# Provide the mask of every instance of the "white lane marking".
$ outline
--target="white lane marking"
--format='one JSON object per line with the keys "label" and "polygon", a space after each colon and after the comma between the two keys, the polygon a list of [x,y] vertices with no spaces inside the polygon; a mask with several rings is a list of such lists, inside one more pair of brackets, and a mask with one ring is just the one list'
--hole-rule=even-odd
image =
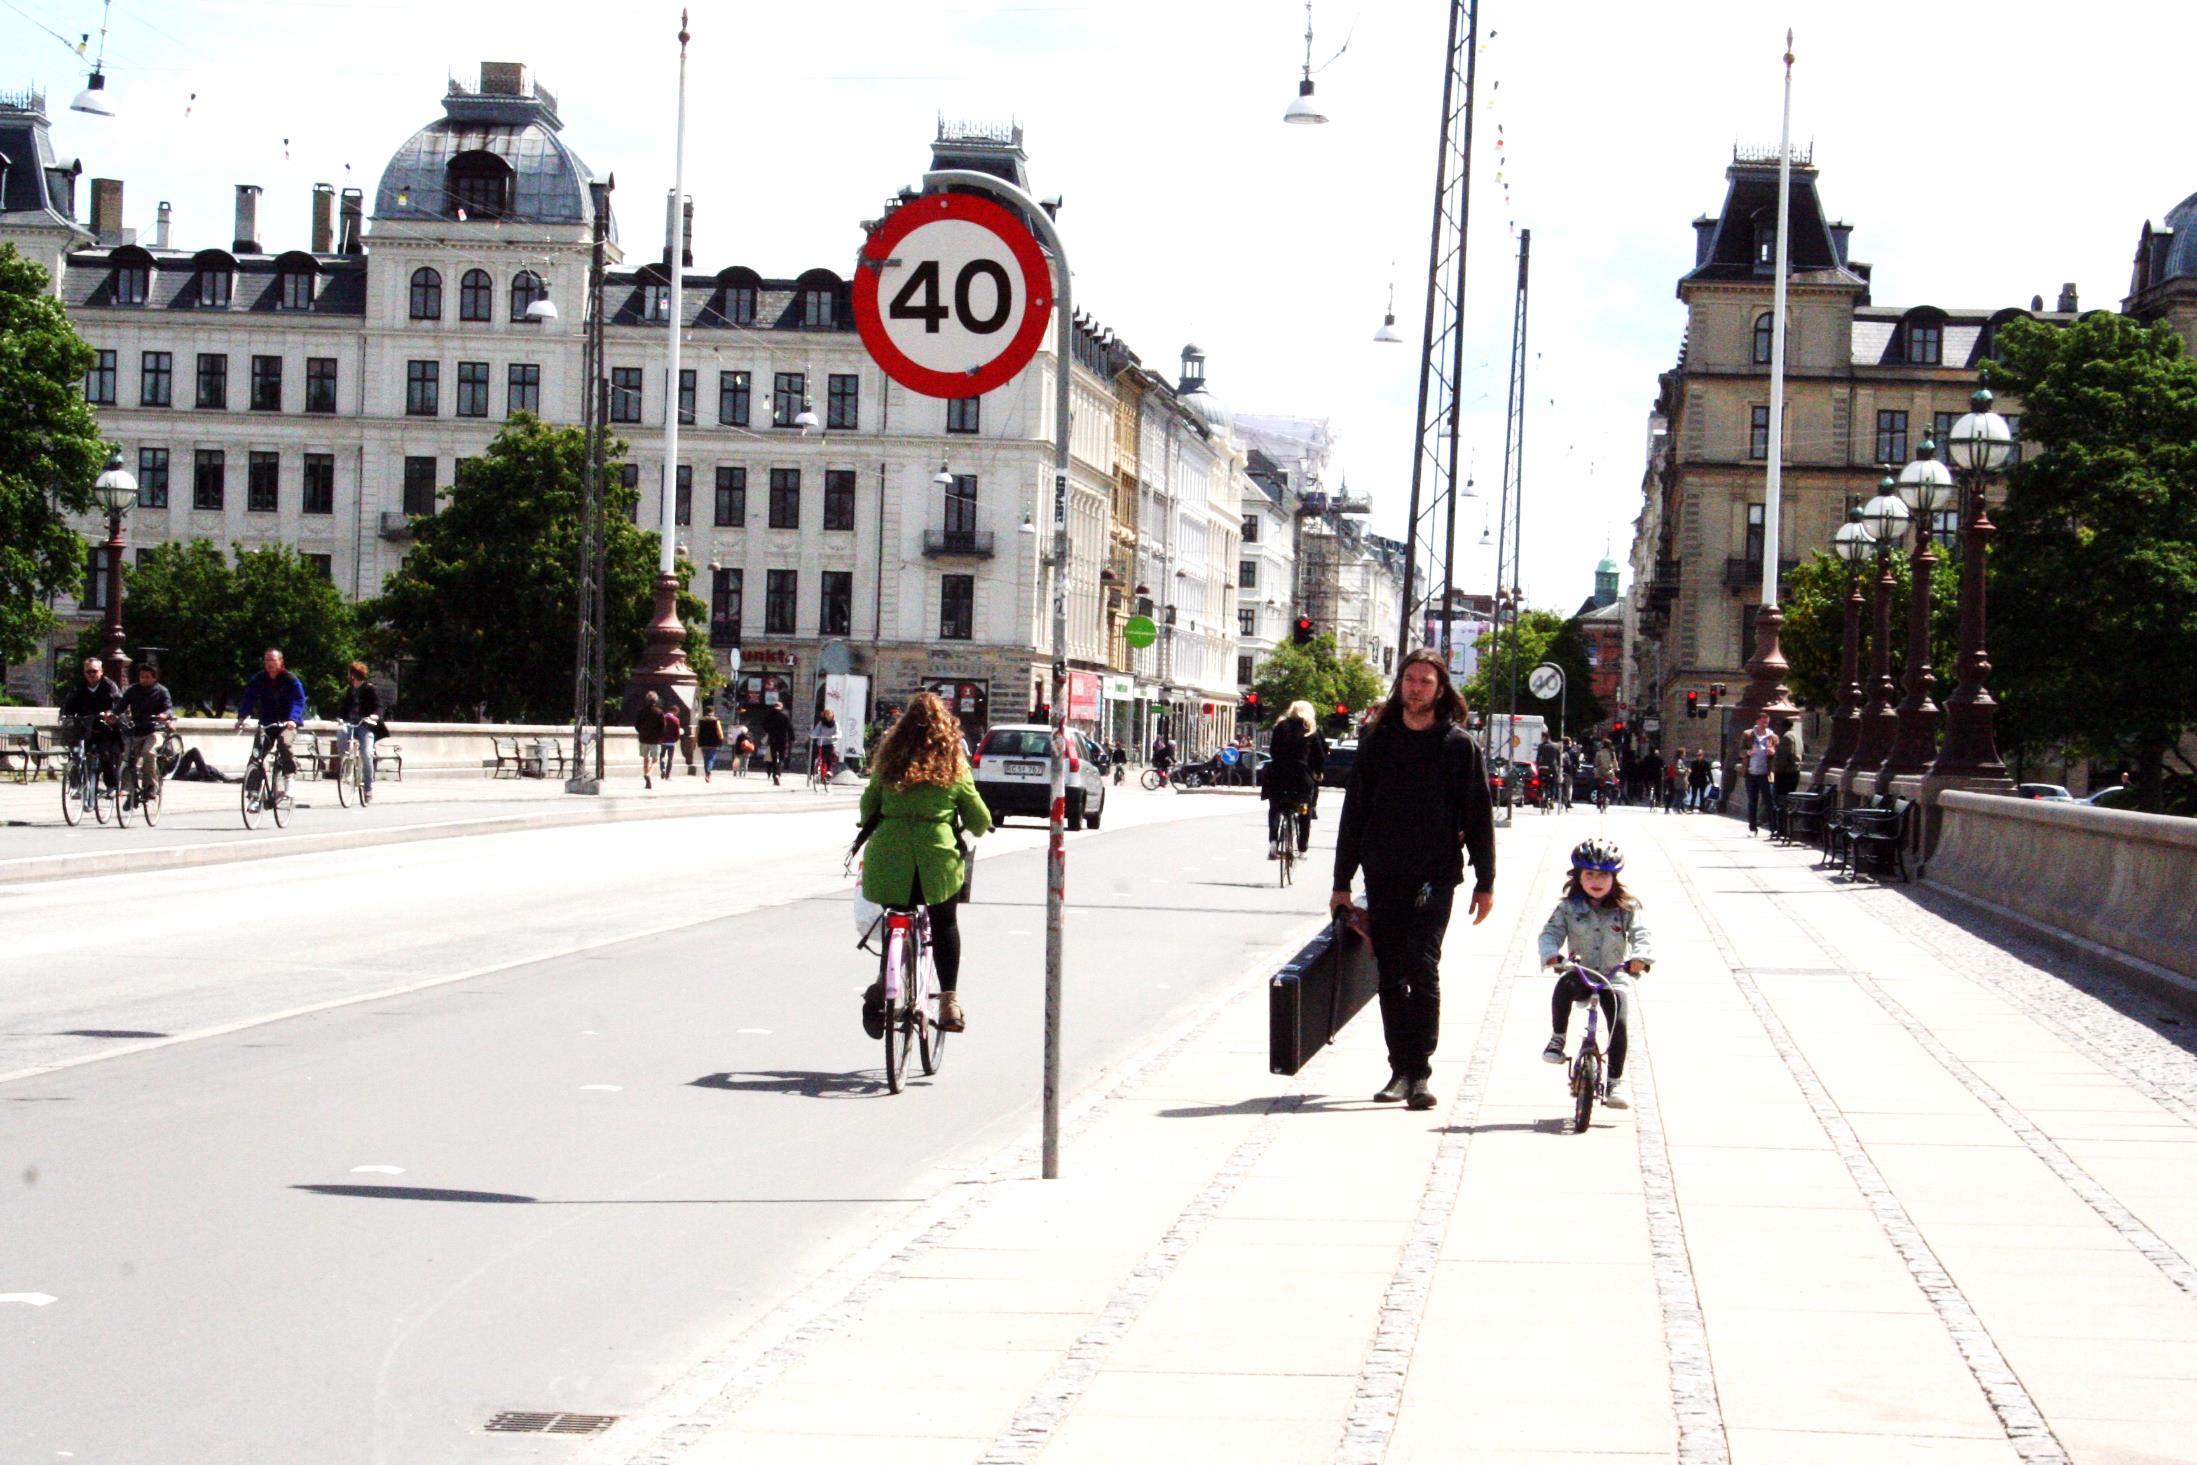
{"label": "white lane marking", "polygon": [[600,1036],[601,1034],[596,1030],[583,1030],[581,1036]]}
{"label": "white lane marking", "polygon": [[403,1167],[379,1164],[354,1166],[349,1173],[356,1174],[400,1175],[405,1173]]}
{"label": "white lane marking", "polygon": [[623,1090],[623,1086],[608,1084],[585,1084],[580,1086],[580,1091],[620,1092]]}
{"label": "white lane marking", "polygon": [[742,1028],[735,1031],[741,1035],[752,1035],[767,1036],[772,1035],[773,1030],[758,1028]]}
{"label": "white lane marking", "polygon": [[9,1303],[18,1303],[36,1307],[44,1307],[58,1300],[55,1296],[48,1294],[27,1292],[0,1294],[0,1304]]}
{"label": "white lane marking", "polygon": [[1029,930],[1019,930],[1011,930],[1006,933],[1010,936],[1017,937],[1027,937],[1034,933]]}
{"label": "white lane marking", "polygon": [[1165,983],[1158,983],[1155,987],[1159,990],[1171,990],[1171,984]]}

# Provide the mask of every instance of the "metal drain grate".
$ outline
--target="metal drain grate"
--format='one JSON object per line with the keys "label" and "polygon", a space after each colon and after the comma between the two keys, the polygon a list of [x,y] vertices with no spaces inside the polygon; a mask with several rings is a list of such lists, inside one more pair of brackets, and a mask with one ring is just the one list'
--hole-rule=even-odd
{"label": "metal drain grate", "polygon": [[485,1427],[487,1432],[565,1435],[591,1435],[605,1432],[616,1420],[618,1416],[555,1412],[505,1411],[494,1415]]}

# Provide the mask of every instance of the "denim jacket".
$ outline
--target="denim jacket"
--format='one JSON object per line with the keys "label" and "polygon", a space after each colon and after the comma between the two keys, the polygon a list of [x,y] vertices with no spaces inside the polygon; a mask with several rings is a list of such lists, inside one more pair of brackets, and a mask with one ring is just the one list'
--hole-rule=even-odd
{"label": "denim jacket", "polygon": [[[1599,908],[1581,894],[1559,899],[1539,937],[1539,953],[1543,963],[1567,948],[1572,958],[1600,974],[1623,960],[1636,959],[1651,968],[1654,960],[1651,934],[1639,909],[1627,911],[1614,904]],[[1619,970],[1612,980],[1619,983],[1629,981],[1629,973]]]}

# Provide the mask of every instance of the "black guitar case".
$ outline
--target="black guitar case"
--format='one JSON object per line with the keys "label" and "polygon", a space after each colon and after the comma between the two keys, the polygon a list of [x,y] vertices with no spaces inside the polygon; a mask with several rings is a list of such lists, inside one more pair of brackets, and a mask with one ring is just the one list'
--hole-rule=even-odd
{"label": "black guitar case", "polygon": [[1377,995],[1378,976],[1370,941],[1338,918],[1270,980],[1270,1072],[1293,1076]]}

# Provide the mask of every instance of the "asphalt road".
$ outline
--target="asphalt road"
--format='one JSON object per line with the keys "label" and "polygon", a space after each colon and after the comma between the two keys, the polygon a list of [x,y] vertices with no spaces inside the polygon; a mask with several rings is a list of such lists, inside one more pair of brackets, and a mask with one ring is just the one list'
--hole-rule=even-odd
{"label": "asphalt road", "polygon": [[[857,951],[838,855],[850,830],[845,810],[560,829],[177,871],[0,888],[0,1462],[454,1462],[575,1459],[583,1441],[481,1432],[504,1409],[629,1414],[851,1250],[1025,1131],[1035,1117],[1042,990],[1042,830],[1020,825],[985,842],[962,982],[972,1021],[939,1077],[884,1096],[878,1047],[860,1034],[857,994],[875,968]],[[1324,879],[1276,890],[1255,802],[1127,791],[1101,831],[1072,836],[1066,1064],[1070,1092],[1317,928]]]}

